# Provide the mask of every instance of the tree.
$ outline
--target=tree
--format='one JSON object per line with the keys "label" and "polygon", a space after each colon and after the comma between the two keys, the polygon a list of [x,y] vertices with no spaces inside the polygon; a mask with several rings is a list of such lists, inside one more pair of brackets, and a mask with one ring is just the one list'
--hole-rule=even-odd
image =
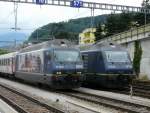
{"label": "tree", "polygon": [[118,27],[117,27],[119,32],[122,32],[128,30],[132,27],[131,23],[133,19],[133,13],[126,12],[128,13],[124,12],[122,13],[121,13],[119,18]]}
{"label": "tree", "polygon": [[[59,34],[59,32],[64,32],[62,33],[60,33],[64,35],[64,33],[65,32],[70,33],[68,34],[73,35],[69,38],[74,38],[70,40],[76,40],[77,42],[79,33],[81,33],[84,29],[89,28],[90,24],[91,25],[90,21],[91,23],[91,18],[89,17],[84,17],[86,18],[72,19],[71,20],[64,22],[54,23],[50,23],[39,28],[33,32],[30,36],[28,40],[29,42],[36,41],[40,39],[42,39],[42,41],[45,41],[45,39],[58,36],[58,35],[60,36]],[[95,16],[94,19],[95,20],[94,23],[94,27],[100,22],[105,22],[105,21],[107,17],[107,15],[101,15],[99,16]]]}
{"label": "tree", "polygon": [[117,28],[119,20],[118,16],[119,18],[119,15],[117,14],[112,14],[109,16],[108,17],[106,21],[106,26],[107,36],[114,35],[112,34],[118,33],[118,29]]}
{"label": "tree", "polygon": [[134,53],[133,66],[135,72],[137,76],[139,76],[140,70],[140,64],[142,56],[142,48],[139,41],[135,41]]}
{"label": "tree", "polygon": [[102,24],[100,24],[102,23],[98,24],[96,28],[96,32],[94,33],[95,37],[95,41],[97,41],[104,38],[105,36],[104,32],[104,28],[102,28]]}
{"label": "tree", "polygon": [[[134,13],[124,12],[120,14],[112,14],[107,18],[106,25],[107,35],[105,36],[108,36],[122,32],[123,32],[132,28],[133,27],[137,27],[145,24],[145,14],[141,13]],[[147,23],[150,23],[150,14],[147,14]]]}
{"label": "tree", "polygon": [[70,34],[67,32],[57,32],[59,33],[55,34],[55,38],[58,39],[69,39],[70,38]]}
{"label": "tree", "polygon": [[124,12],[120,14],[111,14],[107,19],[106,25],[107,35],[108,36],[118,33],[122,32],[131,28],[131,23],[133,16],[133,14],[131,13],[126,12],[128,13],[126,13]]}
{"label": "tree", "polygon": [[147,8],[149,9],[150,7],[150,1],[148,0],[143,0],[142,5],[142,7]]}
{"label": "tree", "polygon": [[9,53],[7,50],[1,49],[0,50],[0,55]]}

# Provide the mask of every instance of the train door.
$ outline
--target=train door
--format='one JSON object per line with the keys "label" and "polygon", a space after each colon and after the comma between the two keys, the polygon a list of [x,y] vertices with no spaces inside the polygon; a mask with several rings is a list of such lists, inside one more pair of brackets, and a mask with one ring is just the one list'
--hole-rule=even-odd
{"label": "train door", "polygon": [[12,72],[14,75],[15,71],[15,58],[13,56],[10,60],[10,61],[12,68]]}
{"label": "train door", "polygon": [[44,72],[48,74],[52,72],[52,51],[46,51],[45,54],[44,60],[45,64],[44,62],[45,66],[44,67],[45,69],[44,70],[46,71]]}
{"label": "train door", "polygon": [[87,72],[88,70],[88,54],[86,53],[82,53],[82,57],[84,69],[84,72]]}
{"label": "train door", "polygon": [[96,72],[99,73],[103,73],[105,68],[104,61],[103,57],[102,52],[98,52],[97,55],[97,63]]}
{"label": "train door", "polygon": [[97,53],[99,52],[91,51],[93,52],[89,52],[89,61],[88,59],[89,63],[88,64],[89,68],[90,69],[88,69],[90,73],[95,73],[96,72],[97,62],[97,56],[98,58]]}

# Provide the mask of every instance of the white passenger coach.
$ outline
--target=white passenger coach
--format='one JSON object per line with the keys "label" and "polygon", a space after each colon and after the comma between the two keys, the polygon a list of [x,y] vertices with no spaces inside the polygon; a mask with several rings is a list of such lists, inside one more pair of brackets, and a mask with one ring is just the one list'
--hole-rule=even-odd
{"label": "white passenger coach", "polygon": [[10,74],[14,74],[15,70],[15,59],[17,52],[12,52],[14,53],[3,54],[5,55],[0,55],[0,71],[1,73]]}

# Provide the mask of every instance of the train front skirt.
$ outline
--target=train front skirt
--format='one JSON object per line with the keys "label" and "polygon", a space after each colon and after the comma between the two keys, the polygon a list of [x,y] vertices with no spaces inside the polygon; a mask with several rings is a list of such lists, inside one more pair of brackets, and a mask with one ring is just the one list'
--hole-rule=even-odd
{"label": "train front skirt", "polygon": [[95,87],[99,88],[97,87],[110,88],[122,88],[127,86],[131,83],[133,78],[134,78],[134,75],[128,74],[96,74],[90,73],[85,75],[85,80],[83,84],[83,86]]}

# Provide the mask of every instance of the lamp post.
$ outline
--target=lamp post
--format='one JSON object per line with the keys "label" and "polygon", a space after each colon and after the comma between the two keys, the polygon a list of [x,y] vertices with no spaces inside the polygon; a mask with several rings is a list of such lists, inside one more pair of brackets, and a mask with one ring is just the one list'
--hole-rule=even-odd
{"label": "lamp post", "polygon": [[149,0],[145,0],[145,12],[144,10],[145,14],[145,26],[147,22],[147,8]]}
{"label": "lamp post", "polygon": [[147,22],[146,21],[147,17],[146,19],[147,13],[146,15],[147,6],[147,2],[145,2],[145,12],[144,10],[145,14],[144,12],[145,16],[145,26]]}

